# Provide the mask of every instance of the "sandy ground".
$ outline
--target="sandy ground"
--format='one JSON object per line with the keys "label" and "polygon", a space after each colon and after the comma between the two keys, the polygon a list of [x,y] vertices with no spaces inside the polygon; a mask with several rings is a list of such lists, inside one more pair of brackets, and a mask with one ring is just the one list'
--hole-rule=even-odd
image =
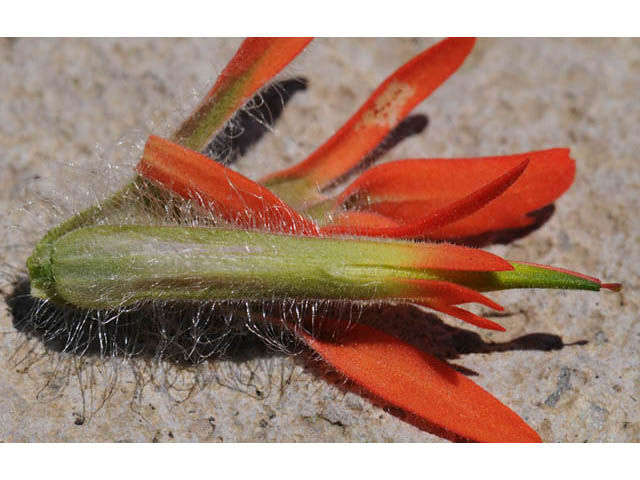
{"label": "sandy ground", "polygon": [[[622,293],[598,292],[511,291],[493,295],[511,315],[499,319],[509,330],[505,333],[485,333],[444,316],[422,316],[411,336],[414,343],[472,371],[472,378],[521,415],[548,442],[618,442],[640,440],[639,306],[640,242],[640,169],[636,166],[640,143],[636,128],[640,121],[640,40],[481,39],[462,69],[416,110],[430,119],[427,131],[396,146],[383,160],[412,157],[456,157],[514,153],[560,146],[570,146],[579,170],[573,187],[562,197],[552,218],[535,233],[491,250],[508,258],[568,267],[625,285]],[[12,292],[10,281],[21,274],[33,243],[64,214],[93,202],[122,183],[149,133],[166,135],[195,103],[238,46],[239,39],[64,40],[0,39],[0,287],[5,294]],[[14,329],[8,309],[0,303],[0,441],[440,441],[338,386],[326,383],[300,356],[258,355],[246,361],[209,362],[194,372],[162,363],[78,358],[49,352]],[[434,41],[422,39],[317,40],[283,75],[307,77],[309,89],[294,96],[274,130],[233,167],[253,178],[301,159],[332,133],[391,71]],[[393,309],[378,313],[381,321],[421,317],[414,310]]]}

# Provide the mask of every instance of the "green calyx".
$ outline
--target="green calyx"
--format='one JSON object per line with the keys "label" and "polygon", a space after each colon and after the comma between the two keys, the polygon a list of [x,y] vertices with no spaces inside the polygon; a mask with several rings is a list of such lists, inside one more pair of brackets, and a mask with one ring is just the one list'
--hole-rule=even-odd
{"label": "green calyx", "polygon": [[158,300],[188,301],[297,299],[358,300],[393,299],[411,301],[414,296],[408,291],[406,279],[451,281],[477,290],[486,291],[513,288],[562,288],[599,290],[600,284],[592,280],[556,270],[513,262],[514,271],[476,272],[426,269],[412,266],[413,248],[417,259],[420,245],[412,242],[291,236],[232,229],[167,226],[98,226],[79,228],[41,242],[28,261],[34,296],[77,307],[94,309],[115,308],[141,301]]}
{"label": "green calyx", "polygon": [[[85,308],[112,308],[143,300],[223,300],[236,299],[261,300],[275,298],[368,299],[402,295],[401,289],[388,280],[395,250],[393,244],[385,242],[365,242],[290,236],[232,230],[187,227],[106,226],[77,229],[60,237],[30,259],[30,270],[34,284],[48,286],[38,290],[39,296]],[[371,276],[364,281],[359,273],[363,268]]]}

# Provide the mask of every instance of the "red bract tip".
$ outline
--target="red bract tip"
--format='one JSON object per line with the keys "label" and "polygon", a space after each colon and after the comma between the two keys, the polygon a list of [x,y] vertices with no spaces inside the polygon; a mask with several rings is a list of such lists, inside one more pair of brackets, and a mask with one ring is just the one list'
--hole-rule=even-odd
{"label": "red bract tip", "polygon": [[436,302],[432,303],[418,303],[432,309],[452,316],[470,324],[480,328],[503,332],[507,330],[499,324],[483,317],[474,314],[461,308]]}
{"label": "red bract tip", "polygon": [[397,282],[404,283],[409,287],[407,293],[413,297],[420,298],[419,304],[423,301],[426,303],[432,302],[447,305],[454,305],[468,303],[479,303],[495,310],[502,311],[504,308],[489,298],[474,290],[451,282],[436,280],[408,279],[396,279]]}
{"label": "red bract tip", "polygon": [[489,252],[473,248],[449,244],[429,244],[416,242],[407,244],[406,250],[408,261],[401,263],[396,261],[398,266],[406,266],[414,268],[433,270],[445,270],[465,272],[488,272],[509,271],[514,269],[513,265],[500,257]]}
{"label": "red bract tip", "polygon": [[[416,297],[423,297],[416,300],[412,298],[411,302],[453,316],[478,327],[492,330],[505,331],[503,327],[492,321],[456,307],[452,305],[471,303],[478,303],[499,311],[504,311],[503,307],[489,298],[474,290],[450,282],[429,280],[404,280],[407,285],[412,287],[408,293]],[[401,283],[402,280],[395,280]]]}

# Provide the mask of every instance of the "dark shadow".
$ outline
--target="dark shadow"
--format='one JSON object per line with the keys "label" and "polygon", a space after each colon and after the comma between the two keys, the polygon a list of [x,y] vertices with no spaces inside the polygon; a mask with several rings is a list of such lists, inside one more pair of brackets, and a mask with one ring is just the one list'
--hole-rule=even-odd
{"label": "dark shadow", "polygon": [[90,311],[60,306],[31,296],[29,279],[25,278],[17,282],[14,289],[6,298],[14,327],[19,331],[37,339],[50,350],[69,354],[106,357],[119,356],[124,358],[139,357],[150,359],[163,359],[179,365],[191,366],[213,358],[226,359],[238,362],[280,354],[272,349],[259,337],[246,329],[246,316],[233,305],[221,303],[209,305],[181,304],[169,303],[142,305],[127,311]]}
{"label": "dark shadow", "polygon": [[[283,344],[289,352],[303,353],[297,357],[309,370],[331,383],[365,397],[397,417],[423,430],[453,441],[466,441],[454,434],[391,406],[343,377],[302,345],[288,325],[295,325],[316,335],[340,340],[341,333],[356,321],[370,325],[446,362],[454,369],[468,376],[475,376],[479,373],[449,362],[469,353],[491,353],[518,350],[548,351],[561,349],[569,345],[584,345],[586,341],[565,344],[560,336],[546,333],[532,333],[501,342],[486,341],[476,331],[449,325],[435,315],[408,304],[390,305],[384,304],[362,305],[305,302],[288,304],[280,302],[253,307],[256,317],[248,321],[247,304],[219,303],[205,306],[165,303],[141,305],[130,311],[87,311],[62,307],[31,297],[29,279],[21,279],[6,299],[16,330],[40,341],[50,350],[80,356],[139,358],[169,361],[178,366],[193,366],[206,361],[221,359],[237,362],[283,355]],[[276,322],[265,322],[268,317],[284,319]],[[502,314],[505,323],[509,315]]]}
{"label": "dark shadow", "polygon": [[[357,321],[379,329],[443,360],[453,360],[470,353],[488,353],[522,350],[550,351],[585,342],[565,344],[560,336],[546,333],[532,333],[503,342],[485,341],[473,328],[465,329],[447,324],[437,316],[410,305],[352,305],[344,303],[266,304],[254,305],[248,315],[246,303],[185,304],[179,303],[141,304],[134,309],[119,311],[90,311],[64,307],[31,297],[29,280],[25,278],[18,282],[6,299],[16,330],[37,338],[49,349],[70,354],[134,357],[161,358],[177,363],[194,364],[212,358],[240,361],[282,353],[281,348],[299,350],[299,344],[285,325],[297,324],[312,334],[339,339],[344,328]],[[264,322],[265,317],[289,319],[286,322],[276,323]],[[344,319],[339,322],[331,322],[322,318]],[[314,311],[313,323],[306,321]],[[270,348],[266,344],[272,343],[278,349]],[[256,318],[248,319],[254,313]]]}
{"label": "dark shadow", "polygon": [[326,189],[332,188],[346,181],[348,178],[361,172],[368,168],[384,155],[401,142],[410,137],[421,133],[427,128],[429,121],[427,116],[423,114],[415,114],[407,117],[402,121],[372,150],[363,158],[361,162],[350,170],[327,185]]}
{"label": "dark shadow", "polygon": [[272,83],[255,96],[245,107],[237,111],[232,118],[207,146],[202,153],[223,164],[228,165],[234,162],[243,155],[265,135],[278,120],[287,104],[296,92],[306,90],[308,83],[307,79],[302,77],[290,79]]}
{"label": "dark shadow", "polygon": [[[409,304],[400,304],[392,307],[386,306],[370,306],[363,308],[359,321],[383,331],[443,360],[454,360],[463,355],[474,353],[488,353],[524,350],[549,351],[559,350],[567,346],[584,345],[586,341],[564,343],[562,337],[554,334],[540,332],[527,334],[504,342],[485,341],[475,327],[462,328],[445,323],[436,315]],[[508,318],[517,315],[501,314],[501,318],[506,319],[502,323],[508,328]]]}

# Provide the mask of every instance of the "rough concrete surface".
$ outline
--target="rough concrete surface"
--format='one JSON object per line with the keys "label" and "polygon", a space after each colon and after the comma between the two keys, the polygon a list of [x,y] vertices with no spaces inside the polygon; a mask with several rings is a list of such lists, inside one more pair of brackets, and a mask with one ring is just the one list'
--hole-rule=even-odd
{"label": "rough concrete surface", "polygon": [[[506,333],[480,331],[448,317],[423,315],[400,307],[372,313],[373,321],[415,325],[403,338],[472,372],[472,378],[523,417],[548,442],[624,442],[640,440],[639,297],[640,253],[640,169],[637,165],[640,148],[640,40],[623,39],[481,39],[462,69],[415,110],[431,120],[426,131],[401,143],[383,158],[480,156],[521,152],[557,146],[570,146],[579,170],[573,187],[556,203],[556,213],[538,231],[508,244],[488,248],[508,258],[561,266],[625,284],[622,292],[509,291],[491,295],[506,307]],[[239,45],[239,39],[4,39],[0,43],[0,287],[5,295],[12,291],[11,280],[24,273],[24,263],[35,241],[57,220],[121,186],[150,132],[166,136],[198,99]],[[244,362],[208,362],[195,372],[162,363],[77,358],[48,352],[15,330],[4,302],[0,304],[0,441],[440,441],[440,437],[423,432],[335,384],[328,384],[301,356],[261,355]],[[341,125],[385,76],[431,43],[429,39],[319,39],[282,75],[308,77],[309,89],[293,96],[277,126],[233,167],[253,178],[303,158]]]}

